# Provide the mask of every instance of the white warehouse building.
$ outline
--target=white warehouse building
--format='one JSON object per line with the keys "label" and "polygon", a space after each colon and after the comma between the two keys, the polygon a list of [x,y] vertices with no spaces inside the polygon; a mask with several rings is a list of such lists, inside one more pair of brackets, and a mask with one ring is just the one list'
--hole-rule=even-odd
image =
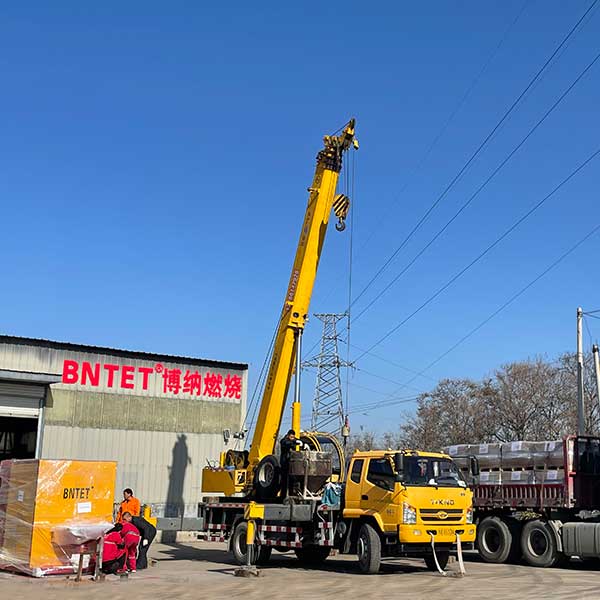
{"label": "white warehouse building", "polygon": [[118,462],[117,493],[129,486],[143,503],[152,505],[155,513],[161,516],[194,516],[201,494],[202,467],[210,460],[216,460],[225,448],[224,432],[233,434],[241,429],[246,407],[248,365],[244,364],[106,348],[45,340],[0,335],[0,460],[11,458],[48,458],[109,460]]}

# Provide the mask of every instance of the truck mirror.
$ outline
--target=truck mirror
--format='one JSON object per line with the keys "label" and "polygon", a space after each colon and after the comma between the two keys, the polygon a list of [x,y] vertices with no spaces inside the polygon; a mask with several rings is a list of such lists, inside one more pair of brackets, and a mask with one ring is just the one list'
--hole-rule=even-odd
{"label": "truck mirror", "polygon": [[479,474],[479,463],[477,457],[471,455],[470,460],[470,467],[471,475],[476,478]]}
{"label": "truck mirror", "polygon": [[403,481],[404,469],[404,454],[399,452],[394,454],[394,463],[396,474],[396,481]]}

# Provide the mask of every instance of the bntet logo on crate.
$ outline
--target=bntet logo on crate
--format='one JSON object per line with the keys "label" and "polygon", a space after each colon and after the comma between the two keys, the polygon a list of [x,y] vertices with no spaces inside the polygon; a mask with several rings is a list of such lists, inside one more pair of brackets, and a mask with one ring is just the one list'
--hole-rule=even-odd
{"label": "bntet logo on crate", "polygon": [[160,388],[162,383],[162,393],[178,396],[202,396],[212,398],[241,399],[242,389],[242,379],[240,375],[234,374],[223,374],[209,371],[201,373],[197,370],[193,371],[176,368],[168,368],[160,363],[150,366],[121,365],[108,363],[95,363],[66,359],[63,364],[62,383],[94,387],[116,388],[130,390],[148,390],[150,382]]}
{"label": "bntet logo on crate", "polygon": [[90,492],[93,488],[93,486],[89,487],[65,487],[63,490],[63,499],[82,499],[87,500],[90,496]]}

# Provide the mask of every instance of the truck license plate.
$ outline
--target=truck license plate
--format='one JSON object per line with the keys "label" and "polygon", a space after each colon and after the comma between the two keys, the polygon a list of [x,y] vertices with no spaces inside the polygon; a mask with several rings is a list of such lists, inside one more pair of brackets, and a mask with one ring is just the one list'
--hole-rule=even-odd
{"label": "truck license plate", "polygon": [[454,530],[450,528],[441,528],[438,530],[440,535],[447,536],[451,536],[454,534]]}

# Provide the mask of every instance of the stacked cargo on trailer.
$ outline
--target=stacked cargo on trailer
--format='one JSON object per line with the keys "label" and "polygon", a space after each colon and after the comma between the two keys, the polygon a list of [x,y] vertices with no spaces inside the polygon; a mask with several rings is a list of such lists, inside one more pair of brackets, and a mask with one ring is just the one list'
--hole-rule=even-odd
{"label": "stacked cargo on trailer", "polygon": [[[478,527],[477,540],[478,551],[485,561],[493,563],[505,563],[523,558],[532,566],[551,567],[573,556],[600,559],[600,438],[589,436],[569,436],[562,440],[537,442],[517,441],[506,443],[467,444],[451,446],[446,449],[460,467],[472,490],[476,522]],[[470,463],[473,457],[479,462],[478,476],[471,475]]]}

